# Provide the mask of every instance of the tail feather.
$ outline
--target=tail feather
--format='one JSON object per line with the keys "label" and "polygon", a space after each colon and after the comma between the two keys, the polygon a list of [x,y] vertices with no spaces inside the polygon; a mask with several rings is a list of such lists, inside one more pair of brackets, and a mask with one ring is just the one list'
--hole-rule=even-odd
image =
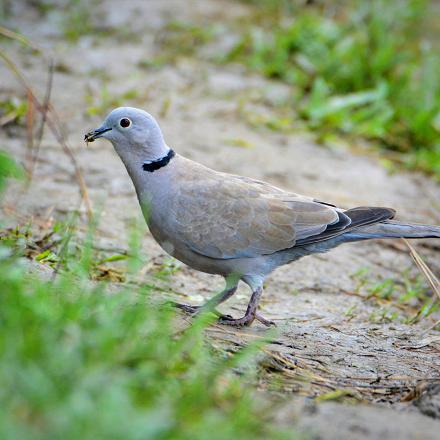
{"label": "tail feather", "polygon": [[390,220],[369,225],[363,226],[354,229],[343,235],[347,238],[357,240],[377,238],[440,238],[440,226],[406,223]]}

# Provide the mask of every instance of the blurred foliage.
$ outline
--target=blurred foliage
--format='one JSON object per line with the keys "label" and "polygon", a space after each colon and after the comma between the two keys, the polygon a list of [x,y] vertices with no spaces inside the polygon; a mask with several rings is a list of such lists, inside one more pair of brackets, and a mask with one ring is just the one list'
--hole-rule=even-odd
{"label": "blurred foliage", "polygon": [[379,142],[382,147],[397,152],[407,153],[404,162],[408,165],[440,176],[440,59],[430,44],[420,37],[427,9],[424,0],[403,0],[398,3],[382,0],[341,2],[338,8],[330,2],[303,2],[247,0],[257,6],[259,21],[243,31],[238,43],[228,55],[227,61],[239,61],[268,77],[282,80],[292,86],[295,98],[293,104],[299,115],[312,130],[319,130],[323,139],[328,132],[356,136]]}
{"label": "blurred foliage", "polygon": [[[64,35],[66,39],[72,42],[76,42],[81,37],[85,35],[105,35],[109,32],[100,26],[100,17],[101,11],[98,7],[102,4],[101,0],[21,0],[22,6],[27,9],[31,9],[41,16],[49,17],[49,22],[55,23]],[[0,20],[7,18],[12,15],[13,7],[13,0],[0,0]],[[17,10],[21,13],[20,9]]]}
{"label": "blurred foliage", "polygon": [[68,40],[75,41],[81,36],[87,34],[92,34],[97,30],[93,20],[95,18],[93,12],[97,2],[96,0],[89,1],[79,0],[67,0],[65,7],[65,12],[62,17],[62,26],[65,36]]}
{"label": "blurred foliage", "polygon": [[[205,27],[186,23],[178,21],[171,21],[164,26],[155,36],[155,42],[165,51],[155,60],[149,60],[154,63],[151,67],[155,67],[155,65],[162,64],[166,62],[173,62],[177,57],[184,56],[192,56],[199,47],[212,41],[214,35],[214,31],[213,27]],[[145,67],[150,67],[146,64]]]}
{"label": "blurred foliage", "polygon": [[6,184],[8,178],[23,178],[25,175],[23,168],[19,165],[4,151],[0,150],[0,196],[5,188]]}
{"label": "blurred foliage", "polygon": [[105,81],[98,93],[88,89],[88,94],[84,97],[87,104],[86,114],[90,116],[102,114],[105,114],[109,109],[121,106],[127,103],[127,101],[132,101],[139,97],[139,92],[132,88],[121,94],[110,93]]}
{"label": "blurred foliage", "polygon": [[357,294],[366,300],[376,302],[378,309],[374,311],[370,319],[376,322],[392,321],[395,320],[411,324],[429,316],[440,308],[440,301],[427,283],[425,279],[419,274],[415,276],[411,274],[410,268],[403,270],[398,279],[388,278],[384,278],[374,279],[367,268],[361,268],[351,276],[356,280],[357,285],[355,290]]}
{"label": "blurred foliage", "polygon": [[28,110],[28,102],[17,97],[15,96],[0,102],[0,127],[4,126],[10,123],[14,123],[23,124]]}
{"label": "blurred foliage", "polygon": [[[190,326],[177,325],[174,310],[169,306],[159,306],[154,300],[155,290],[152,286],[128,284],[116,287],[103,282],[89,282],[98,265],[116,262],[126,262],[126,275],[134,278],[143,264],[139,255],[140,232],[134,231],[130,234],[130,248],[127,254],[114,254],[98,262],[93,244],[94,224],[83,240],[75,238],[75,218],[65,223],[58,222],[40,236],[33,235],[30,226],[0,231],[0,347],[2,359],[0,366],[0,438],[5,439],[164,439],[280,439],[295,438],[295,433],[283,433],[270,422],[272,411],[268,403],[263,403],[251,389],[253,371],[246,367],[255,356],[258,346],[250,346],[233,354],[211,347],[203,331],[213,317],[209,315],[198,316]],[[9,161],[0,156],[0,162],[10,171]]]}
{"label": "blurred foliage", "polygon": [[1,1],[0,2],[0,23],[3,23],[8,16],[9,14],[10,5],[8,1],[7,0],[3,0]]}

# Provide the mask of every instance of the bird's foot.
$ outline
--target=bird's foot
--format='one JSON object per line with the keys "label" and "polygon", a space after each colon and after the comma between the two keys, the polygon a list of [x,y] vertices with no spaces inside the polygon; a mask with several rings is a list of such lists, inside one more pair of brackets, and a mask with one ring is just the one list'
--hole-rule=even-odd
{"label": "bird's foot", "polygon": [[255,314],[249,313],[251,314],[247,314],[241,318],[236,319],[229,316],[220,317],[218,321],[220,324],[233,326],[238,327],[250,326],[254,320],[256,320],[268,327],[272,326],[276,326],[275,322],[268,320],[257,313]]}
{"label": "bird's foot", "polygon": [[200,307],[201,306],[195,306],[187,304],[179,303],[175,302],[173,303],[174,307],[175,307],[191,315],[195,314],[199,311]]}
{"label": "bird's foot", "polygon": [[210,310],[206,307],[200,306],[195,306],[186,304],[178,303],[173,303],[173,305],[186,313],[191,314],[189,315],[194,315],[207,311],[209,311],[213,313],[220,319],[233,319],[231,315],[225,315],[219,312],[215,309]]}
{"label": "bird's foot", "polygon": [[[241,318],[236,319],[229,315],[225,315],[219,312],[215,309],[212,309],[211,312],[215,314],[218,318],[218,322],[221,324],[239,327],[250,326],[255,319],[267,327],[275,326],[276,328],[276,323],[270,320],[268,320],[256,312],[255,314],[250,313],[246,315]],[[195,315],[205,311],[208,311],[209,309],[203,306],[197,306],[180,303],[172,303],[175,307],[190,315]]]}
{"label": "bird's foot", "polygon": [[277,327],[276,323],[274,321],[270,320],[269,320],[265,318],[259,314],[257,312],[256,316],[256,320],[258,321],[267,327],[271,327],[272,326]]}

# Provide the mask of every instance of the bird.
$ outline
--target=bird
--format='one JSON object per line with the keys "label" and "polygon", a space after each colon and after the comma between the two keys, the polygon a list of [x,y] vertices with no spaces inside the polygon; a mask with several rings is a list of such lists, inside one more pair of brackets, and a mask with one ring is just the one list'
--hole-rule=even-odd
{"label": "bird", "polygon": [[[395,210],[390,208],[365,206],[344,209],[317,199],[281,189],[268,183],[247,177],[216,171],[176,153],[166,142],[159,125],[153,116],[143,110],[131,107],[119,107],[110,112],[100,127],[87,133],[84,140],[88,143],[102,137],[111,142],[132,180],[143,215],[154,239],[167,253],[196,270],[225,277],[225,289],[202,305],[176,304],[180,309],[193,314],[208,310],[217,313],[219,323],[238,327],[249,326],[256,320],[267,326],[275,324],[258,313],[258,308],[265,278],[277,268],[308,255],[326,252],[344,243],[383,238],[440,238],[440,226],[399,222],[394,220]],[[215,308],[234,295],[240,280],[249,286],[251,294],[244,316],[237,318],[219,313]]]}

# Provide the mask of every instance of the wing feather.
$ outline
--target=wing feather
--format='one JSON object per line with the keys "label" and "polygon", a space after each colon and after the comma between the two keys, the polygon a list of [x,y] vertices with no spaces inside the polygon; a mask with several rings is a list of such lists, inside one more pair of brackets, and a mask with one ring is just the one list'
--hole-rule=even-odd
{"label": "wing feather", "polygon": [[285,249],[293,247],[298,240],[303,240],[322,233],[331,225],[338,224],[342,213],[332,206],[320,203],[311,198],[287,192],[263,182],[243,177],[214,172],[204,167],[199,167],[196,178],[188,178],[188,173],[181,175],[176,186],[172,202],[175,231],[183,242],[195,252],[211,258],[225,259],[266,255]]}

